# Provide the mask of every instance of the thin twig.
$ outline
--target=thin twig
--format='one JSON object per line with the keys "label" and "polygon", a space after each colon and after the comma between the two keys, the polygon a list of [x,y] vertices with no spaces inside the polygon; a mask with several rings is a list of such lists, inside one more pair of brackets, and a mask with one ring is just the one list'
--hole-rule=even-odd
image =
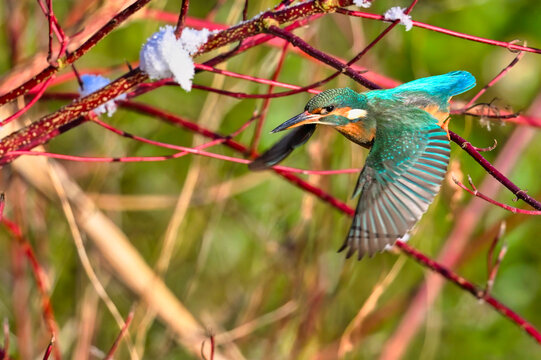
{"label": "thin twig", "polygon": [[497,300],[489,294],[485,294],[485,291],[449,269],[424,255],[406,243],[401,241],[397,241],[396,246],[405,252],[404,253],[418,262],[422,265],[431,269],[439,274],[448,280],[471,294],[476,298],[484,301],[490,305],[504,316],[518,325],[523,329],[541,345],[541,333],[534,326],[512,310]]}
{"label": "thin twig", "polygon": [[468,142],[457,134],[449,130],[449,133],[451,140],[459,145],[463,149],[487,171],[492,176],[508,189],[515,195],[536,209],[541,211],[541,203],[528,195],[498,170],[490,163]]}
{"label": "thin twig", "polygon": [[5,206],[5,194],[6,193],[2,192],[0,194],[0,223],[3,219]]}
{"label": "thin twig", "polygon": [[294,46],[298,47],[309,55],[334,68],[342,72],[360,84],[370,89],[375,89],[380,88],[379,85],[375,84],[359,74],[358,72],[346,64],[335,58],[313,47],[297,36],[275,25],[270,25],[266,30],[271,34],[277,36],[289,42]]}
{"label": "thin twig", "polygon": [[500,228],[498,233],[493,240],[489,249],[487,256],[487,281],[485,289],[483,295],[483,299],[491,293],[498,270],[501,263],[507,251],[507,244],[503,243],[497,258],[494,262],[493,258],[493,254],[497,244],[504,234],[506,229],[506,221],[501,221]]}
{"label": "thin twig", "polygon": [[189,4],[189,0],[182,0],[181,8],[175,30],[174,32],[176,39],[180,39],[183,30],[185,25],[185,20],[188,12]]}
{"label": "thin twig", "polygon": [[27,103],[24,107],[19,110],[5,119],[0,121],[0,127],[5,125],[15,120],[30,109],[42,96],[47,89],[49,85],[54,79],[54,74],[46,80],[42,85],[38,85],[38,89],[36,94],[31,101]]}
{"label": "thin twig", "polygon": [[53,346],[55,342],[55,336],[53,335],[47,347],[43,357],[43,360],[48,360],[50,356]]}
{"label": "thin twig", "polygon": [[213,332],[210,330],[208,330],[208,335],[210,342],[210,357],[207,359],[206,355],[205,354],[204,349],[206,342],[206,338],[203,342],[202,340],[201,346],[200,353],[203,360],[214,360],[215,346],[215,340]]}
{"label": "thin twig", "polygon": [[[507,42],[489,39],[454,31],[428,24],[412,20],[412,26],[418,27],[456,37],[463,39],[506,48],[512,51],[522,51],[541,54],[541,49],[518,45],[513,42]],[[337,12],[351,16],[383,21],[387,21],[382,15],[342,9]]]}
{"label": "thin twig", "polygon": [[513,66],[515,66],[525,53],[525,52],[521,51],[507,66],[486,85],[464,106],[464,109],[468,109],[474,104],[476,100],[486,92],[489,88],[493,86],[506,75]]}
{"label": "thin twig", "polygon": [[524,214],[529,215],[541,215],[541,211],[531,210],[527,210],[514,207],[501,203],[489,197],[478,191],[474,185],[472,179],[468,174],[469,183],[473,190],[472,190],[467,187],[456,178],[453,175],[452,179],[458,186],[472,195],[480,198],[492,204],[509,211],[516,213]]}
{"label": "thin twig", "polygon": [[86,53],[108,34],[116,28],[137,11],[147,4],[151,0],[138,0],[115,16],[106,24],[77,49],[64,57],[57,60],[59,66],[53,66],[51,65],[21,85],[5,94],[0,96],[0,106],[6,103],[14,100],[19,96],[25,94],[29,91],[45,81],[59,70],[67,65],[72,63]]}
{"label": "thin twig", "polygon": [[[255,154],[260,139],[263,126],[268,110],[270,103],[270,98],[264,99],[261,107],[260,114],[256,122],[256,126],[252,140],[250,148],[250,153]],[[275,70],[271,80],[276,81],[281,71],[287,54],[287,49],[289,44],[290,43],[286,42],[283,47]],[[275,86],[269,85],[267,93],[270,94]]]}
{"label": "thin twig", "polygon": [[[58,326],[54,314],[49,294],[48,284],[48,280],[44,269],[37,259],[35,253],[28,240],[25,238],[21,229],[16,223],[5,217],[2,217],[2,223],[4,226],[17,242],[28,260],[33,273],[37,288],[40,294],[43,316],[47,328],[54,338],[58,332]],[[56,360],[61,360],[61,355],[58,347],[55,347],[54,351]]]}
{"label": "thin twig", "polygon": [[128,328],[134,316],[134,312],[135,312],[134,308],[131,309],[125,321],[123,326],[120,331],[111,348],[104,359],[105,360],[109,360],[113,359],[114,354],[116,351],[120,342],[124,335],[128,330]]}

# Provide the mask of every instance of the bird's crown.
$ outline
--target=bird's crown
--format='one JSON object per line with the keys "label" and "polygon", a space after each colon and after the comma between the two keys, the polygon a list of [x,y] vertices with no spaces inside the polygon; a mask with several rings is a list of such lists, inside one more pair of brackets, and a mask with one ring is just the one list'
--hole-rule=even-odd
{"label": "bird's crown", "polygon": [[333,110],[346,107],[351,108],[363,108],[366,102],[366,96],[358,93],[348,88],[337,88],[324,91],[309,100],[305,107],[305,111],[312,113],[317,113],[323,115],[333,112]]}

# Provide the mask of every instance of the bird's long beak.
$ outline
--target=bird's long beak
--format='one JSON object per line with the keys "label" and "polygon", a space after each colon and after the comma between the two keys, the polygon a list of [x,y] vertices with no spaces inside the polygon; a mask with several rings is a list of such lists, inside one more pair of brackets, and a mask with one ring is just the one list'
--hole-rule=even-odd
{"label": "bird's long beak", "polygon": [[312,114],[306,111],[299,114],[288,120],[277,127],[270,132],[274,133],[288,129],[294,128],[300,126],[310,124],[317,124],[334,125],[330,122],[326,122],[322,120],[326,116],[319,114]]}

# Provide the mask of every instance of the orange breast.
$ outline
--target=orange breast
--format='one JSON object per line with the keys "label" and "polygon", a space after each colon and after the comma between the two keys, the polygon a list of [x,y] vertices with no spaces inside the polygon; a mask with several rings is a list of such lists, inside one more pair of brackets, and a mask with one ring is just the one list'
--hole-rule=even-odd
{"label": "orange breast", "polygon": [[362,146],[367,147],[370,145],[374,138],[375,134],[375,126],[371,129],[367,129],[363,127],[363,123],[359,121],[355,123],[349,123],[345,125],[341,126],[336,126],[336,129],[347,138],[352,141]]}

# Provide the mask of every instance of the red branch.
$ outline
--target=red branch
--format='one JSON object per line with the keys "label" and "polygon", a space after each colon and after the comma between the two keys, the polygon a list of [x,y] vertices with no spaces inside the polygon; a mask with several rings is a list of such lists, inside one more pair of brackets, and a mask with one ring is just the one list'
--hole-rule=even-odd
{"label": "red branch", "polygon": [[524,52],[520,52],[505,68],[486,85],[471,99],[470,100],[464,107],[465,110],[469,109],[475,102],[481,96],[485,93],[487,89],[488,89],[498,82],[499,80],[503,78],[512,67],[515,66],[525,53]]}
{"label": "red branch", "polygon": [[[55,343],[55,336],[53,335],[47,347],[43,357],[43,360],[48,360],[52,351],[53,347],[53,346]],[[57,347],[54,348],[57,349]]]}
{"label": "red branch", "polygon": [[[53,310],[47,288],[45,271],[38,261],[32,248],[28,240],[24,238],[22,231],[16,223],[2,216],[2,223],[12,236],[14,237],[28,259],[41,297],[43,316],[48,329],[54,338],[58,333],[58,326],[55,319]],[[55,359],[61,359],[61,355],[58,347],[55,347]]]}
{"label": "red branch", "polygon": [[175,30],[175,35],[178,40],[181,36],[182,32],[185,25],[185,22],[188,11],[189,5],[189,0],[182,0],[181,8],[177,23]]}
{"label": "red branch", "polygon": [[372,82],[359,74],[360,73],[341,61],[321,51],[316,49],[297,36],[274,25],[268,27],[267,31],[272,34],[290,42],[294,46],[301,48],[304,52],[341,72],[343,72],[357,82],[369,89],[378,89],[380,86]]}
{"label": "red branch", "polygon": [[541,211],[541,203],[528,195],[525,191],[521,189],[498,170],[489,162],[468,142],[457,134],[449,130],[450,137],[452,141],[459,145],[473,158],[493,177],[512,192],[516,197],[521,199],[536,209]]}
{"label": "red branch", "polygon": [[121,340],[128,330],[128,328],[134,316],[134,310],[132,309],[128,315],[122,328],[120,332],[114,342],[111,348],[104,359],[105,360],[109,360],[113,359],[113,357],[116,351]]}
{"label": "red branch", "polygon": [[[260,139],[263,126],[270,104],[270,98],[265,98],[261,107],[260,113],[256,123],[256,129],[255,129],[250,148],[250,152],[254,155],[256,150]],[[283,64],[287,54],[287,49],[289,44],[290,43],[286,42],[282,49],[280,57],[276,68],[272,77],[271,81],[276,81],[282,69]],[[267,93],[270,94],[275,86],[271,84],[268,89]]]}
{"label": "red branch", "polygon": [[477,299],[482,300],[489,304],[504,316],[512,321],[522,328],[540,344],[541,344],[541,334],[535,327],[512,310],[503,304],[479,287],[470,282],[466,279],[462,277],[416,250],[405,242],[397,241],[396,246],[402,250],[406,254],[424,266],[429,268],[438,273],[461,288],[467,291]]}
{"label": "red branch", "polygon": [[[416,21],[412,21],[413,26],[419,27],[452,36],[468,40],[487,44],[506,48],[513,51],[522,51],[541,54],[541,49],[518,45],[513,42],[507,42],[489,39],[488,39],[454,31],[439,27]],[[337,9],[337,12],[346,15],[382,21],[387,21],[382,15],[342,9]]]}
{"label": "red branch", "polygon": [[485,195],[477,190],[472,181],[468,175],[469,182],[473,189],[473,190],[468,188],[462,183],[457,179],[453,176],[453,180],[458,186],[472,195],[480,198],[492,204],[509,211],[516,213],[531,215],[541,215],[541,211],[530,210],[526,210],[510,206],[499,202]]}
{"label": "red branch", "polygon": [[[0,143],[0,166],[13,161],[14,156],[2,156],[11,151],[25,151],[44,143],[61,133],[63,128],[76,126],[82,122],[87,112],[127,91],[132,87],[148,79],[147,75],[142,73],[139,69],[135,69],[114,81],[107,86],[71,104],[64,107],[57,112],[49,115],[6,137]],[[210,36],[208,42],[200,48],[199,54],[212,50],[238,40],[261,33],[269,22],[282,23],[322,13],[333,11],[336,7],[349,5],[352,1],[339,0],[326,7],[321,7],[318,1],[313,0],[275,12],[268,12],[242,24],[232,27]],[[74,59],[89,49],[87,45],[92,38],[96,41],[112,30],[111,26],[115,24],[120,14],[126,15],[129,8],[133,11],[135,5],[143,6],[140,0],[119,14],[72,54],[67,58]],[[22,94],[27,92],[28,82],[0,98],[0,106],[3,100],[9,101]],[[238,53],[235,51],[220,55],[206,63],[209,67],[224,60]],[[46,76],[41,74],[35,78],[40,78],[38,84],[57,70],[53,69],[54,71]]]}
{"label": "red branch", "polygon": [[4,95],[0,96],[0,106],[15,99],[19,96],[25,94],[30,90],[34,88],[54,74],[59,70],[72,63],[86,53],[102,39],[117,27],[129,17],[148,3],[151,0],[138,0],[115,16],[105,25],[76,50],[70,53],[65,57],[57,60],[59,66],[53,66],[51,65],[44,70],[13,90]]}

